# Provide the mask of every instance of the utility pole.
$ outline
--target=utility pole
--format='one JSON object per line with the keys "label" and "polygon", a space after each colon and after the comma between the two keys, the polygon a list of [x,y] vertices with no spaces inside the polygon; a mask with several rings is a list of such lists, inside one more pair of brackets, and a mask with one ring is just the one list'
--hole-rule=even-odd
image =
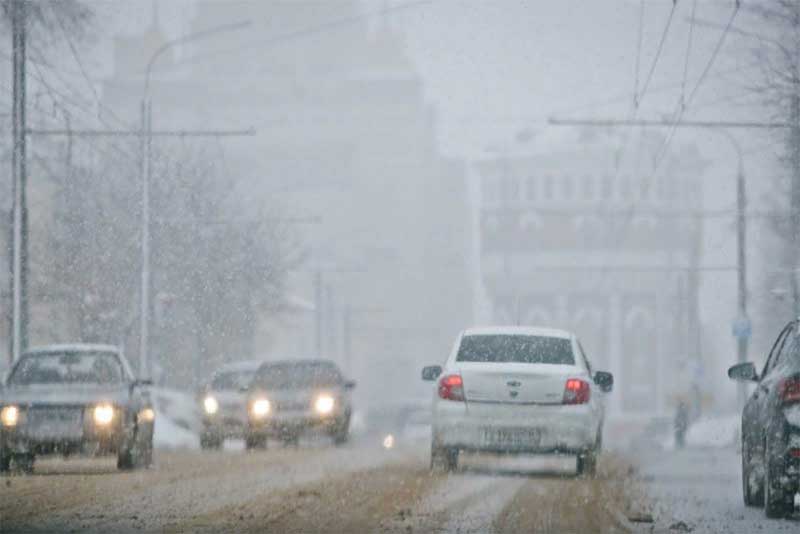
{"label": "utility pole", "polygon": [[791,267],[790,271],[791,275],[790,283],[793,297],[793,313],[795,318],[800,317],[800,288],[798,288],[798,248],[800,241],[798,234],[800,230],[800,96],[795,89],[792,97],[790,118],[791,124],[789,142],[790,158],[792,169],[790,192],[790,219]]}
{"label": "utility pole", "polygon": [[[747,197],[741,147],[736,139],[728,130],[736,128],[753,129],[779,129],[791,128],[794,147],[800,147],[800,102],[796,95],[793,100],[793,113],[790,122],[693,121],[590,119],[562,119],[550,118],[549,123],[555,125],[573,125],[607,127],[632,126],[655,127],[678,127],[712,129],[723,134],[737,151],[738,163],[736,182],[737,186],[737,247],[738,315],[733,326],[733,332],[737,340],[737,363],[747,361],[748,353],[748,344],[751,333],[751,325],[747,310],[746,214]],[[800,181],[800,152],[793,150],[793,168],[796,179],[792,181],[791,201],[793,266],[797,266],[797,231],[800,220]],[[792,284],[795,307],[795,316],[798,316],[798,296],[796,276],[792,275]],[[739,405],[743,407],[746,396],[745,384],[739,384],[737,391]]]}
{"label": "utility pole", "polygon": [[315,333],[314,342],[315,340],[315,354],[314,356],[318,358],[322,356],[323,334],[323,292],[322,271],[317,269],[314,274],[314,301]]}
{"label": "utility pole", "polygon": [[12,76],[13,80],[12,129],[13,142],[12,161],[12,243],[11,266],[11,285],[12,305],[10,358],[12,363],[17,360],[27,346],[28,340],[28,230],[26,162],[26,34],[26,6],[24,0],[13,0],[10,4],[12,43]]}

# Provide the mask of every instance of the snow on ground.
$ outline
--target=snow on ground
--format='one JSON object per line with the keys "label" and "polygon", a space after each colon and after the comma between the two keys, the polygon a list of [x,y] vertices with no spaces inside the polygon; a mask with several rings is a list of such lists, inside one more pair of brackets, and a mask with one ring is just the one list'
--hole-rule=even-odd
{"label": "snow on ground", "polygon": [[154,433],[154,447],[158,449],[164,449],[173,450],[180,449],[199,450],[199,438],[197,434],[189,430],[178,425],[165,413],[158,411],[156,417]]}
{"label": "snow on ground", "polygon": [[[746,534],[757,532],[800,532],[800,521],[796,519],[770,520],[766,518],[763,509],[744,506],[742,497],[740,467],[741,458],[734,447],[718,448],[705,447],[701,448],[686,447],[686,449],[673,451],[645,450],[638,451],[641,477],[654,508],[655,525],[642,525],[645,532],[651,532],[653,526],[655,532],[673,532],[682,529],[681,522],[695,534],[717,533]],[[704,430],[700,437],[708,437]]]}

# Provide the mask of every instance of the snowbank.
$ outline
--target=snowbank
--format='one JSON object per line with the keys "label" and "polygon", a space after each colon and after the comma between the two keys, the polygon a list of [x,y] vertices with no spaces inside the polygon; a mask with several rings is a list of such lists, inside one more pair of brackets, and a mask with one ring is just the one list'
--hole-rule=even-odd
{"label": "snowbank", "polygon": [[178,425],[167,416],[164,412],[157,411],[154,433],[154,447],[158,449],[188,449],[195,450],[199,449],[199,438],[197,434]]}
{"label": "snowbank", "polygon": [[738,414],[729,414],[731,415],[712,416],[702,418],[692,424],[689,428],[686,435],[686,444],[690,447],[719,448],[735,447],[739,441],[741,416]]}

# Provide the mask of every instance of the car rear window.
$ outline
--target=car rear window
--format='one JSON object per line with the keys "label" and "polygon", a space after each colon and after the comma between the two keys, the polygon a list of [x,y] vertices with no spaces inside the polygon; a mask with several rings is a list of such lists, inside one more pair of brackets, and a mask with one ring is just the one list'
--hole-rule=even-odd
{"label": "car rear window", "polygon": [[461,362],[514,363],[558,364],[574,365],[575,362],[570,339],[525,335],[473,335],[464,337],[461,342],[457,356],[456,361]]}

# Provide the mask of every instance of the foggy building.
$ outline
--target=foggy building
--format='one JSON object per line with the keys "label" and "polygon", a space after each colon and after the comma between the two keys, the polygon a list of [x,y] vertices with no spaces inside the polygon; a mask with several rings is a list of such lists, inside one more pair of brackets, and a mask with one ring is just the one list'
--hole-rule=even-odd
{"label": "foggy building", "polygon": [[[350,19],[363,9],[355,2],[196,2],[189,32],[249,19],[253,26],[222,37],[189,43],[157,63],[152,81],[153,128],[256,128],[257,135],[210,143],[242,185],[242,194],[276,210],[305,249],[306,259],[292,270],[284,314],[260,319],[253,337],[224,359],[304,357],[317,354],[337,361],[358,380],[379,372],[390,372],[397,380],[359,387],[359,393],[373,387],[384,395],[407,396],[419,385],[418,371],[421,364],[443,362],[458,330],[472,323],[471,288],[467,271],[471,238],[464,165],[440,156],[435,137],[435,113],[425,100],[422,82],[406,54],[402,37],[386,19],[372,21],[357,18],[325,30],[312,30],[325,22]],[[142,57],[164,37],[153,26],[142,35],[118,40],[116,75],[105,84],[104,98],[113,109],[127,109],[130,119],[135,121],[142,92]],[[302,38],[284,37],[301,32]]]}
{"label": "foggy building", "polygon": [[480,236],[478,253],[480,269],[477,281],[483,302],[478,304],[481,320],[495,324],[530,324],[566,328],[577,333],[594,368],[614,372],[617,385],[609,400],[613,410],[630,412],[667,410],[681,390],[676,378],[691,361],[700,358],[697,336],[697,269],[701,219],[689,215],[702,206],[699,176],[703,166],[695,148],[684,149],[664,165],[664,170],[654,179],[648,167],[616,169],[613,142],[580,139],[571,146],[565,145],[530,156],[499,157],[474,163],[475,225]]}

